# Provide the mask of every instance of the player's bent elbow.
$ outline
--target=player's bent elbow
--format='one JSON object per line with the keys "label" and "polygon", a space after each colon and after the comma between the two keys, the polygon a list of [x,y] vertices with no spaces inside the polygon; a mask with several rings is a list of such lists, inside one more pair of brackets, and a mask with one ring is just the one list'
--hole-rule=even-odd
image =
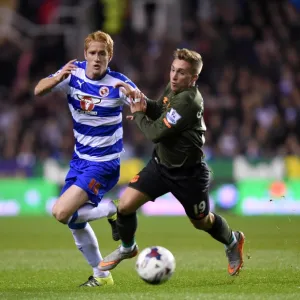
{"label": "player's bent elbow", "polygon": [[42,96],[47,93],[44,91],[37,85],[34,90],[34,95],[37,96]]}
{"label": "player's bent elbow", "polygon": [[39,91],[36,86],[34,90],[34,95],[37,96],[39,96]]}
{"label": "player's bent elbow", "polygon": [[148,131],[144,131],[144,132],[146,139],[147,139],[153,142],[153,143],[157,143],[160,142],[161,138],[159,134],[156,132],[150,131],[150,130]]}
{"label": "player's bent elbow", "polygon": [[36,96],[40,96],[42,93],[42,91],[39,87],[39,85],[37,85],[34,90],[34,95]]}
{"label": "player's bent elbow", "polygon": [[160,137],[155,136],[153,137],[148,138],[154,143],[155,143],[155,144],[160,142]]}

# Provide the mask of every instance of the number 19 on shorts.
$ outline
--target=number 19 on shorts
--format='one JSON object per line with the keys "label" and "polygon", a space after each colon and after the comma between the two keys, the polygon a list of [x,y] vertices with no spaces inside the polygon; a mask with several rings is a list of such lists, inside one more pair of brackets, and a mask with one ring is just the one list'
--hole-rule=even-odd
{"label": "number 19 on shorts", "polygon": [[199,204],[195,204],[194,207],[194,211],[195,215],[198,215],[196,216],[203,214],[205,212],[206,208],[206,203],[205,201],[201,201]]}

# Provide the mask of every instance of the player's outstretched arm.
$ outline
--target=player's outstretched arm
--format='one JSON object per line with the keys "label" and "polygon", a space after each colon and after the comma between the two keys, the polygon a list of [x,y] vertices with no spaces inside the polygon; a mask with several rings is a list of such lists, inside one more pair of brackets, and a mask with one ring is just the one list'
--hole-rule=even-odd
{"label": "player's outstretched arm", "polygon": [[57,85],[68,77],[71,73],[73,71],[77,68],[75,64],[73,63],[77,60],[76,59],[69,61],[55,76],[43,78],[39,81],[34,90],[34,95],[39,96],[40,96],[44,95],[48,93]]}
{"label": "player's outstretched arm", "polygon": [[147,119],[143,113],[141,113],[141,108],[138,103],[132,103],[131,107],[131,111],[134,116],[134,120],[146,137],[148,139],[155,143],[159,142],[164,138],[168,136],[173,136],[184,130],[193,126],[195,122],[198,122],[197,114],[197,110],[190,108],[192,107],[188,104],[192,102],[190,98],[192,96],[187,92],[183,92],[173,98],[174,103],[171,107],[164,111],[162,113],[159,118],[155,120],[151,120]]}

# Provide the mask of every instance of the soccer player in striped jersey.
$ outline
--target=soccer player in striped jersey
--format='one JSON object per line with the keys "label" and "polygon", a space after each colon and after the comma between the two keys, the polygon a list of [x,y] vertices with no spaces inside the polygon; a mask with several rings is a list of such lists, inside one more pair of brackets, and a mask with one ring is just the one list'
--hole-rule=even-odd
{"label": "soccer player in striped jersey", "polygon": [[118,241],[119,238],[115,223],[117,210],[115,202],[100,203],[103,195],[116,185],[119,179],[120,163],[120,155],[123,150],[122,106],[128,100],[122,93],[119,88],[115,87],[116,83],[122,81],[136,87],[127,77],[120,73],[112,71],[107,67],[113,56],[113,40],[109,35],[101,31],[97,31],[88,35],[85,40],[84,47],[85,61],[71,60],[54,74],[39,81],[35,89],[35,95],[43,95],[53,91],[63,91],[66,95],[73,122],[73,129],[75,140],[74,154],[70,163],[70,168],[60,195],[52,209],[53,216],[60,222],[68,225],[72,233],[77,247],[83,254],[88,263],[93,269],[93,274],[82,286],[92,286],[113,285],[113,280],[110,272],[100,271],[97,267],[102,259],[95,233],[88,222],[100,218],[107,217],[112,226],[114,239]]}

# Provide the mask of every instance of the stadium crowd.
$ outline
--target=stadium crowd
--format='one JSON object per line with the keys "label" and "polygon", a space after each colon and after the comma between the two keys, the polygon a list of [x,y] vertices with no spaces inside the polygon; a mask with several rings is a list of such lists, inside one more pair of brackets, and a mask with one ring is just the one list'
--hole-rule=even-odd
{"label": "stadium crowd", "polygon": [[[298,1],[227,0],[197,1],[185,1],[185,13],[180,21],[182,37],[179,41],[170,37],[167,31],[157,37],[152,30],[154,26],[153,16],[156,12],[155,3],[149,0],[146,9],[147,23],[146,30],[138,31],[131,26],[132,16],[128,8],[121,31],[113,36],[115,43],[115,55],[111,65],[111,69],[124,73],[150,98],[157,99],[168,81],[169,69],[173,50],[179,47],[186,47],[197,51],[203,56],[204,66],[198,82],[205,104],[205,119],[207,126],[205,153],[208,160],[217,157],[233,157],[240,153],[252,158],[271,157],[277,155],[293,154],[300,155],[300,65],[300,17],[298,9]],[[21,42],[2,37],[0,43],[0,160],[16,159],[22,164],[32,164],[49,156],[59,159],[69,159],[73,150],[72,121],[63,97],[59,94],[53,94],[37,99],[33,96],[33,88],[39,78],[55,72],[65,62],[72,58],[67,51],[62,36],[39,37],[31,47],[23,47]],[[124,157],[144,157],[150,155],[152,147],[135,125],[124,119],[124,135],[125,150]],[[23,7],[17,7],[18,11],[28,18]],[[31,22],[41,22],[45,16],[40,12],[40,18]],[[79,40],[77,45],[83,48],[83,41]],[[125,114],[130,112],[125,108]]]}

